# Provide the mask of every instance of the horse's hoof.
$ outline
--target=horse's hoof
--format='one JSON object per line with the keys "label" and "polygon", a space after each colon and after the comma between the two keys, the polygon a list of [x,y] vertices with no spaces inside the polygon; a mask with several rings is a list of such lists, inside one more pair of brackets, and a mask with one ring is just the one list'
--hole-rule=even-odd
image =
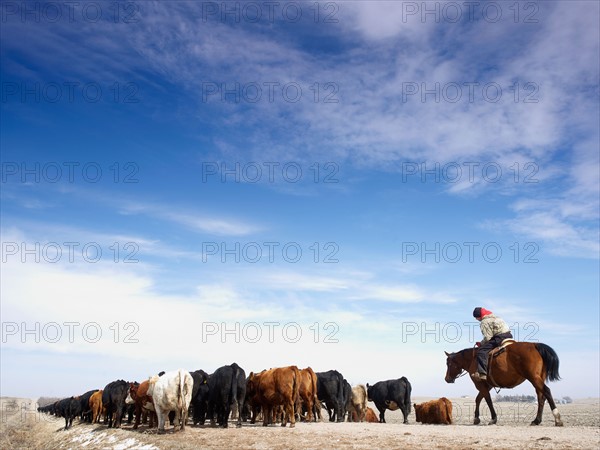
{"label": "horse's hoof", "polygon": [[480,424],[480,420],[481,419],[477,418],[475,419],[474,420],[473,425],[478,425]]}
{"label": "horse's hoof", "polygon": [[561,427],[564,426],[563,422],[561,421],[557,421],[555,424],[555,426]]}
{"label": "horse's hoof", "polygon": [[497,419],[495,419],[491,420],[488,424],[489,425],[495,425],[497,423]]}
{"label": "horse's hoof", "polygon": [[539,422],[535,420],[533,421],[532,421],[530,425],[532,426],[536,426],[539,425],[540,422]]}

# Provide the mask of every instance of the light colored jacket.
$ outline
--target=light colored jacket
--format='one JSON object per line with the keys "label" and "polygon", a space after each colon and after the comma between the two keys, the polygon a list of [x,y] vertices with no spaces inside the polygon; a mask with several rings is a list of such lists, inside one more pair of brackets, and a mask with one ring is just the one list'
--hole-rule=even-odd
{"label": "light colored jacket", "polygon": [[482,344],[490,340],[495,336],[499,334],[509,332],[510,330],[507,324],[501,318],[497,317],[493,314],[490,314],[483,317],[480,323],[480,327],[483,337]]}

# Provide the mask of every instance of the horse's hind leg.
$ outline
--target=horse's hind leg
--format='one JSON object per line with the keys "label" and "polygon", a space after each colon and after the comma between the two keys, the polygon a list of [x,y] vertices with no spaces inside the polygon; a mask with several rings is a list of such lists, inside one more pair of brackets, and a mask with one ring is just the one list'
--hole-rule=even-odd
{"label": "horse's hind leg", "polygon": [[[551,391],[548,386],[547,387],[544,383],[543,389],[543,393],[548,401],[550,407],[553,415],[555,419],[555,426],[563,426],[563,423],[561,419],[560,413],[559,413],[554,401]],[[541,420],[541,415],[540,417],[540,422]]]}
{"label": "horse's hind leg", "polygon": [[538,399],[538,408],[536,417],[531,423],[531,425],[538,425],[541,423],[544,404],[546,399],[547,399],[555,419],[555,426],[564,426],[550,390],[544,383],[540,378],[536,382],[532,382],[535,388]]}

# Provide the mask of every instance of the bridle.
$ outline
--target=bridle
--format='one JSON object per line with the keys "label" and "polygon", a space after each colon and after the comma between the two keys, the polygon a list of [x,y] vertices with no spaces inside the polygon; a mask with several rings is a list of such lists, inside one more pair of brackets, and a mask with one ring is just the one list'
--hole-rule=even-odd
{"label": "bridle", "polygon": [[[468,372],[466,369],[462,368],[461,367],[461,372],[452,379],[452,382],[456,381],[459,378],[465,376]],[[455,365],[454,362],[450,363],[454,366]]]}
{"label": "bridle", "polygon": [[468,373],[465,369],[461,369],[461,371],[458,375],[453,378],[453,382],[457,380],[458,378],[462,377]]}

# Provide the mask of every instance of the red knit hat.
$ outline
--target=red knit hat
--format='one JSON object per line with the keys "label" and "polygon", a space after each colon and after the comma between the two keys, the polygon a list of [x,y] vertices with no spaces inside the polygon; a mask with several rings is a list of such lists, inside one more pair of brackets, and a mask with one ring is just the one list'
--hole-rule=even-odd
{"label": "red knit hat", "polygon": [[476,307],[473,312],[473,316],[476,318],[482,318],[486,316],[487,315],[492,314],[492,312],[482,307]]}

